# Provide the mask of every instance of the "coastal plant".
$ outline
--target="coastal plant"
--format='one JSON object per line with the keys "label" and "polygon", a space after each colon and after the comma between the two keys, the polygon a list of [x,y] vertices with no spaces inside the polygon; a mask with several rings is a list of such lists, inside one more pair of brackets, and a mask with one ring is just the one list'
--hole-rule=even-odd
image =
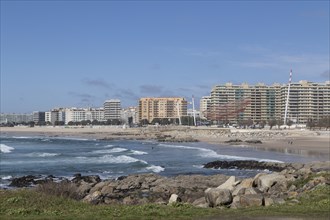
{"label": "coastal plant", "polygon": [[36,187],[36,191],[39,192],[49,195],[58,196],[66,198],[69,198],[77,200],[81,199],[79,194],[77,191],[77,186],[73,183],[67,181],[63,181],[58,183],[56,182],[48,182],[41,184]]}

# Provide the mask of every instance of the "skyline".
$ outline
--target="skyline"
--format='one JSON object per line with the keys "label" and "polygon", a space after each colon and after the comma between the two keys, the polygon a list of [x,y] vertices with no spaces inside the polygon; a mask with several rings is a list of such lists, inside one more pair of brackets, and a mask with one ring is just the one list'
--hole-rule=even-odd
{"label": "skyline", "polygon": [[293,82],[304,80],[316,82],[323,82],[329,79],[329,1],[293,2],[232,2],[222,1],[196,2],[198,1],[164,2],[136,1],[132,2],[102,1],[54,1],[48,2],[32,1],[1,1],[1,112],[31,112],[35,110],[46,110],[56,107],[86,106],[99,107],[108,99],[120,99],[123,107],[136,106],[140,97],[180,96],[189,99],[193,95],[197,98],[208,95],[214,85],[230,82],[237,84],[245,83],[254,84],[261,82],[268,84],[279,83],[283,84],[288,82],[290,69],[293,70]]}

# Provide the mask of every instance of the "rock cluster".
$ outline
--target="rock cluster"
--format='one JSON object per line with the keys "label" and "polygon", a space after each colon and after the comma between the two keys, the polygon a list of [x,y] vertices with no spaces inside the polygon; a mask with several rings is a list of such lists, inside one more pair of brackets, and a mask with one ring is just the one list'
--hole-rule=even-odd
{"label": "rock cluster", "polygon": [[318,164],[311,164],[307,165],[299,164],[287,164],[285,168],[280,172],[275,172],[270,174],[262,173],[257,174],[254,178],[250,178],[241,180],[236,180],[234,176],[230,177],[225,183],[215,188],[208,188],[205,192],[205,198],[206,202],[209,207],[216,207],[223,206],[231,208],[241,208],[255,206],[269,206],[273,204],[282,204],[287,202],[292,203],[300,202],[296,199],[301,196],[302,193],[308,190],[312,190],[321,185],[330,185],[329,169],[330,169],[329,162],[327,162],[322,165]]}
{"label": "rock cluster", "polygon": [[[240,208],[255,206],[267,206],[289,202],[300,202],[297,200],[304,191],[311,190],[321,185],[330,184],[330,162],[323,163],[301,164],[281,164],[281,172],[265,173],[259,173],[254,178],[241,179],[237,179],[233,176],[229,177],[222,175],[214,175],[210,176],[198,175],[181,175],[174,177],[165,177],[154,174],[139,174],[120,177],[114,180],[106,180],[102,181],[98,176],[83,176],[77,173],[71,181],[65,180],[67,183],[75,185],[75,192],[83,202],[95,204],[125,204],[129,205],[150,203],[165,204],[171,204],[179,202],[188,203],[198,207],[217,207]],[[21,181],[31,180],[30,182],[36,183],[32,175],[25,178],[17,178],[12,180],[12,185]],[[48,184],[45,181],[38,184]],[[23,184],[19,184],[16,186],[23,186]],[[52,180],[48,177],[47,181]]]}

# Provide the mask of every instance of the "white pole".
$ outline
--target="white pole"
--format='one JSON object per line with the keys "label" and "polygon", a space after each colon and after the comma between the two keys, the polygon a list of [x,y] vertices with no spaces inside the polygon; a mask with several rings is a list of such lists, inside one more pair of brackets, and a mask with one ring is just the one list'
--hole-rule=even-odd
{"label": "white pole", "polygon": [[195,111],[194,102],[194,96],[192,96],[192,99],[193,111],[194,125],[195,126],[197,126],[196,119]]}
{"label": "white pole", "polygon": [[288,87],[287,96],[285,108],[284,123],[285,126],[287,123],[287,118],[288,108],[289,100],[290,90],[292,78],[292,71],[291,69],[290,74]]}

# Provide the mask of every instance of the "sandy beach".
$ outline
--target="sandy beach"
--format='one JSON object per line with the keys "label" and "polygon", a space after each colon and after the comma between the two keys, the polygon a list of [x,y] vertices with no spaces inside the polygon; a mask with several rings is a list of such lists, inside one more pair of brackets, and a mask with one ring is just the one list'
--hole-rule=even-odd
{"label": "sandy beach", "polygon": [[[247,147],[256,148],[261,150],[279,152],[316,156],[320,155],[323,158],[330,158],[330,131],[316,131],[292,129],[282,130],[274,130],[238,129],[211,128],[203,127],[176,127],[172,126],[166,127],[155,127],[131,128],[124,128],[120,126],[104,126],[82,127],[55,127],[51,126],[39,127],[26,127],[20,126],[18,127],[0,127],[1,135],[7,135],[32,136],[30,135],[57,137],[58,136],[69,137],[76,137],[98,139],[102,139],[151,140],[160,135],[164,135],[171,136],[175,138],[193,138],[199,141],[219,146],[238,145],[243,145]],[[262,143],[257,144],[245,143],[246,140],[260,140]],[[226,143],[228,140],[240,139],[242,143]]]}

